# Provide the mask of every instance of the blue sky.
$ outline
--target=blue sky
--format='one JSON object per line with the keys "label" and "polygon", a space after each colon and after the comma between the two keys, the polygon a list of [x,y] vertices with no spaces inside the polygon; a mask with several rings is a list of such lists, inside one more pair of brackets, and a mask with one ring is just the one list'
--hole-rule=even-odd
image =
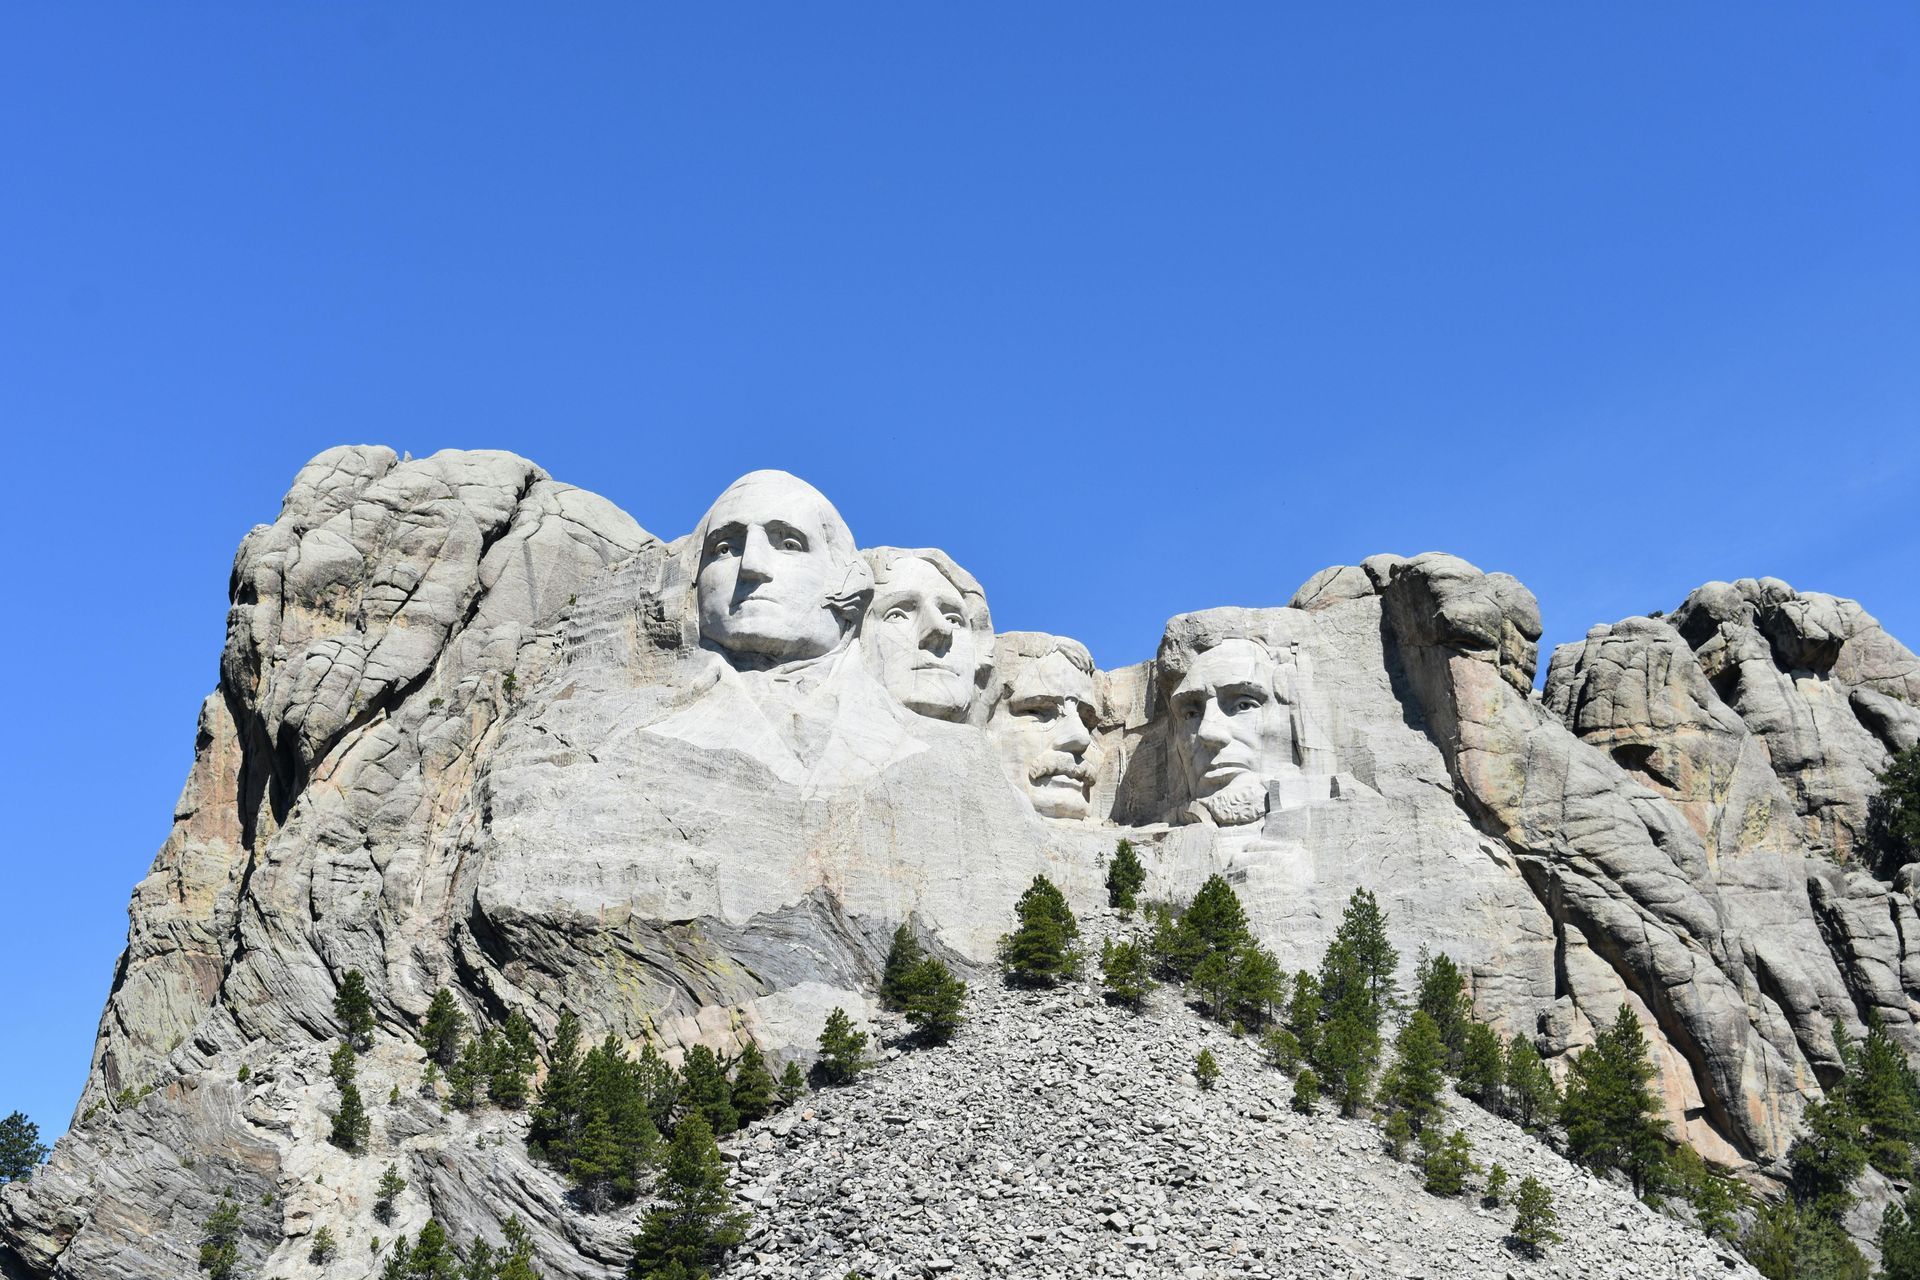
{"label": "blue sky", "polygon": [[0,770],[10,828],[0,869],[0,973],[6,973],[0,1114],[18,1106],[58,1133],[79,1091],[135,884],[164,836],[220,650],[230,556],[307,457],[336,442],[508,448],[618,502],[655,534],[678,536],[734,474],[779,465],[819,483],[867,544],[941,544],[985,582],[998,625],[1079,635],[1107,666],[1149,657],[1168,614],[1222,603],[1281,604],[1313,570],[1380,551],[1448,550],[1516,575],[1540,596],[1551,646],[1623,615],[1672,606],[1699,581],[1759,574],[1859,598],[1911,644],[1920,642],[1913,574],[1920,444],[1920,10],[1909,4],[993,6],[10,5],[0,15],[0,410],[12,461],[8,522],[23,543],[2,566],[11,711]]}

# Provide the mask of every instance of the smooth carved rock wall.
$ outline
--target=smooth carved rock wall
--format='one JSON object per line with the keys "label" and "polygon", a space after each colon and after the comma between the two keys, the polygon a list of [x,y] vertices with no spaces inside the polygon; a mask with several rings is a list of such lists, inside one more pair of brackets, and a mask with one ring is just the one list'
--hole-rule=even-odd
{"label": "smooth carved rock wall", "polygon": [[[762,472],[723,515],[748,543],[661,542],[607,503],[507,454],[448,452],[417,461],[362,446],[328,451],[299,473],[276,521],[249,534],[236,558],[227,646],[171,834],[133,900],[129,934],[78,1121],[42,1175],[0,1192],[0,1260],[21,1276],[190,1273],[198,1224],[222,1190],[283,1196],[278,1268],[302,1275],[305,1234],[349,1221],[378,1176],[326,1146],[332,995],[346,969],[367,974],[382,1020],[367,1096],[418,1079],[411,1029],[442,983],[483,1019],[523,1010],[544,1033],[571,1007],[594,1035],[806,1054],[828,1008],[864,1009],[890,932],[903,920],[956,963],[985,966],[1025,884],[1045,873],[1084,911],[1102,900],[1102,861],[1122,834],[1144,851],[1153,896],[1185,896],[1216,870],[1234,881],[1261,936],[1289,967],[1313,964],[1356,885],[1381,896],[1408,976],[1420,945],[1450,953],[1468,970],[1478,1012],[1562,1058],[1626,1000],[1647,1022],[1674,1125],[1719,1159],[1775,1162],[1834,1062],[1830,1025],[1873,1010],[1911,1040],[1920,942],[1911,878],[1886,882],[1851,864],[1872,772],[1920,733],[1920,664],[1856,605],[1762,580],[1701,587],[1671,619],[1628,619],[1561,648],[1536,694],[1538,607],[1520,583],[1444,555],[1381,556],[1315,573],[1285,608],[1207,610],[1170,619],[1152,661],[1098,672],[1074,641],[1033,631],[993,634],[980,584],[936,552],[852,551],[832,504],[793,478]],[[449,1140],[425,1106],[376,1107],[376,1127],[458,1235],[484,1231],[513,1211],[537,1224],[543,1272],[605,1276],[623,1247],[613,1226],[554,1212],[564,1188],[518,1150]],[[701,622],[700,581],[718,554],[733,608],[824,544],[829,597],[783,598],[785,636],[736,654]],[[1225,818],[1194,802],[1195,719],[1173,714],[1220,646],[1205,709],[1268,718],[1234,728],[1259,763]],[[956,587],[981,666],[963,714],[946,682],[915,679],[913,645],[941,658],[941,581]],[[884,655],[860,589],[893,574],[918,592]],[[1250,672],[1255,696],[1230,705],[1220,672]],[[150,1085],[154,1092],[123,1110],[111,1098]]]}

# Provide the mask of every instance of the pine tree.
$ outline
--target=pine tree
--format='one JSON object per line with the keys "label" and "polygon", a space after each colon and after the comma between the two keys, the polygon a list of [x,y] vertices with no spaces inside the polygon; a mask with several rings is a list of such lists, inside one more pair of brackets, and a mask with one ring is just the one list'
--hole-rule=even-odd
{"label": "pine tree", "polygon": [[907,923],[902,923],[895,931],[885,963],[879,994],[882,1008],[898,1011],[904,1008],[909,994],[909,975],[920,963],[926,954]]}
{"label": "pine tree", "polygon": [[1530,1130],[1554,1122],[1559,1110],[1559,1094],[1550,1071],[1542,1061],[1536,1048],[1530,1040],[1517,1033],[1508,1042],[1505,1062],[1504,1079],[1507,1100],[1514,1119],[1524,1128]]}
{"label": "pine tree", "polygon": [[1496,1162],[1489,1169],[1482,1199],[1484,1207],[1498,1207],[1503,1199],[1510,1177],[1509,1173],[1503,1166]]}
{"label": "pine tree", "polygon": [[1260,1045],[1270,1065],[1290,1074],[1298,1068],[1302,1055],[1297,1037],[1285,1026],[1276,1026],[1268,1029],[1261,1037]]}
{"label": "pine tree", "polygon": [[1196,966],[1190,979],[1193,988],[1199,993],[1209,1015],[1219,1021],[1226,1017],[1228,996],[1231,983],[1231,963],[1228,953],[1209,950]]}
{"label": "pine tree", "polygon": [[767,1115],[774,1109],[776,1100],[775,1082],[756,1043],[749,1040],[738,1057],[732,1087],[732,1103],[741,1123],[750,1123]]}
{"label": "pine tree", "polygon": [[1106,885],[1109,897],[1109,906],[1124,912],[1132,912],[1137,904],[1137,893],[1145,886],[1146,872],[1131,842],[1123,838],[1118,843],[1107,870]]}
{"label": "pine tree", "polygon": [[633,1078],[635,1089],[656,1131],[661,1134],[669,1133],[685,1085],[682,1077],[656,1050],[650,1042],[643,1046],[642,1051],[634,1066]]}
{"label": "pine tree", "polygon": [[434,1218],[429,1218],[414,1243],[408,1265],[407,1274],[420,1280],[459,1280],[459,1259],[448,1238],[444,1227]]}
{"label": "pine tree", "polygon": [[16,1110],[0,1121],[0,1184],[30,1179],[34,1171],[48,1154],[48,1148],[39,1142],[39,1127],[23,1113]]}
{"label": "pine tree", "polygon": [[317,1265],[324,1265],[332,1261],[338,1250],[337,1242],[330,1228],[322,1225],[312,1237],[308,1253],[308,1261]]}
{"label": "pine tree", "polygon": [[962,1012],[967,992],[966,984],[954,976],[944,962],[932,957],[925,957],[906,976],[903,1008],[908,1022],[918,1028],[921,1039],[930,1044],[947,1044],[963,1021]]}
{"label": "pine tree", "polygon": [[1230,953],[1227,992],[1227,1011],[1230,1018],[1250,1026],[1263,1026],[1274,1020],[1275,1011],[1285,1000],[1284,976],[1276,959],[1265,948],[1249,941]]}
{"label": "pine tree", "polygon": [[836,1007],[829,1014],[818,1040],[820,1055],[817,1067],[828,1084],[849,1084],[867,1064],[864,1057],[868,1039],[867,1033],[855,1030],[851,1020],[843,1009]]}
{"label": "pine tree", "polygon": [[572,1011],[563,1011],[558,1018],[550,1051],[548,1072],[542,1083],[530,1120],[528,1143],[535,1154],[564,1168],[569,1161],[581,1109],[581,1025]]}
{"label": "pine tree", "polygon": [[579,1190],[581,1201],[588,1213],[604,1213],[615,1198],[616,1187],[628,1174],[630,1162],[616,1135],[611,1118],[605,1108],[595,1108],[590,1114],[574,1147],[568,1170],[569,1178]]}
{"label": "pine tree", "polygon": [[1320,996],[1328,1009],[1345,1006],[1364,1011],[1377,1033],[1385,1017],[1398,1003],[1395,975],[1399,955],[1388,939],[1386,918],[1371,891],[1356,888],[1350,898],[1323,961],[1319,980]]}
{"label": "pine tree", "polygon": [[1795,1203],[1820,1217],[1839,1218],[1855,1202],[1851,1188],[1868,1163],[1865,1127],[1851,1105],[1844,1079],[1828,1096],[1806,1107],[1801,1118],[1806,1130],[1794,1139],[1788,1150],[1789,1187]]}
{"label": "pine tree", "polygon": [[1842,1039],[1843,1061],[1846,1067],[1845,1091],[1852,1108],[1868,1131],[1867,1156],[1869,1164],[1890,1177],[1905,1177],[1913,1161],[1913,1144],[1920,1139],[1920,1083],[1900,1047],[1891,1039],[1877,1013],[1867,1015],[1867,1037],[1857,1048]]}
{"label": "pine tree", "polygon": [[473,1241],[467,1252],[464,1266],[460,1274],[460,1280],[497,1280],[498,1268],[492,1246],[484,1239]]}
{"label": "pine tree", "polygon": [[489,1075],[489,1041],[468,1038],[446,1073],[449,1087],[449,1101],[460,1110],[472,1110],[478,1105],[481,1091]]}
{"label": "pine tree", "polygon": [[1043,876],[1037,876],[1015,905],[1016,927],[1001,943],[1001,962],[1009,978],[1034,985],[1050,985],[1077,972],[1078,962],[1075,944],[1080,932],[1063,894]]}
{"label": "pine tree", "polygon": [[1099,964],[1105,996],[1111,1002],[1138,1010],[1154,984],[1149,975],[1148,957],[1139,944],[1132,940],[1115,941],[1112,937],[1103,941]]}
{"label": "pine tree", "polygon": [[1902,1201],[1887,1205],[1883,1211],[1878,1246],[1882,1256],[1881,1280],[1920,1280],[1920,1187],[1908,1191]]}
{"label": "pine tree", "polygon": [[1310,1060],[1315,1054],[1320,1034],[1323,1006],[1318,981],[1313,974],[1301,969],[1295,975],[1287,1008],[1286,1027],[1294,1036],[1299,1046],[1301,1056]]}
{"label": "pine tree", "polygon": [[531,1235],[518,1215],[512,1215],[503,1226],[504,1248],[500,1256],[500,1263],[494,1280],[541,1280],[532,1265],[534,1250]]}
{"label": "pine tree", "polygon": [[682,1064],[682,1076],[684,1083],[683,1103],[690,1110],[698,1110],[704,1115],[715,1136],[725,1136],[739,1128],[739,1116],[732,1103],[731,1086],[725,1069],[711,1049],[704,1045],[695,1045],[688,1049]]}
{"label": "pine tree", "polygon": [[406,1280],[410,1272],[411,1250],[406,1236],[403,1234],[394,1241],[388,1253],[387,1258],[380,1274],[380,1280]]}
{"label": "pine tree", "polygon": [[1642,1194],[1662,1165],[1665,1147],[1665,1129],[1659,1096],[1648,1086],[1655,1073],[1641,1025],[1628,1005],[1621,1004],[1612,1025],[1599,1033],[1593,1045],[1577,1054],[1571,1064],[1566,1094],[1561,1107],[1570,1158],[1601,1172],[1617,1169],[1627,1173],[1636,1195]]}
{"label": "pine tree", "polygon": [[1320,1094],[1318,1078],[1310,1068],[1302,1068],[1295,1077],[1291,1098],[1291,1105],[1293,1110],[1302,1114],[1311,1114]]}
{"label": "pine tree", "polygon": [[662,1169],[659,1206],[648,1214],[633,1242],[634,1252],[626,1273],[631,1280],[663,1280],[667,1278],[706,1276],[743,1237],[748,1215],[734,1211],[720,1154],[702,1113],[695,1110],[677,1127]]}
{"label": "pine tree", "polygon": [[1448,1134],[1435,1124],[1419,1133],[1425,1191],[1442,1196],[1456,1196],[1464,1193],[1469,1177],[1480,1168],[1471,1158],[1471,1145],[1464,1132],[1456,1129]]}
{"label": "pine tree", "polygon": [[442,987],[435,991],[419,1035],[419,1042],[426,1047],[430,1056],[444,1069],[453,1065],[461,1051],[466,1018],[448,988]]}
{"label": "pine tree", "polygon": [[337,1089],[344,1090],[347,1085],[356,1083],[357,1071],[357,1055],[351,1045],[344,1042],[334,1050],[329,1060],[329,1075]]}
{"label": "pine tree", "polygon": [[1530,1257],[1539,1258],[1547,1245],[1558,1242],[1561,1238],[1555,1230],[1558,1221],[1549,1188],[1529,1174],[1521,1180],[1515,1196],[1516,1215],[1511,1235],[1516,1244]]}
{"label": "pine tree", "polygon": [[1402,1110],[1395,1110],[1389,1114],[1384,1127],[1384,1133],[1390,1153],[1395,1161],[1404,1161],[1407,1144],[1414,1135],[1406,1112]]}
{"label": "pine tree", "polygon": [[368,1139],[370,1128],[370,1121],[356,1083],[350,1082],[340,1090],[340,1105],[333,1117],[330,1140],[335,1146],[350,1153],[359,1153]]}
{"label": "pine tree", "polygon": [[789,1060],[782,1072],[779,1084],[779,1096],[782,1107],[791,1106],[805,1096],[806,1086],[804,1074],[797,1060]]}
{"label": "pine tree", "polygon": [[350,969],[344,976],[334,999],[334,1012],[343,1029],[343,1034],[349,1043],[362,1050],[370,1048],[376,1024],[371,997],[363,975],[358,969]]}
{"label": "pine tree", "polygon": [[1468,1022],[1458,1055],[1458,1089],[1483,1108],[1495,1112],[1502,1110],[1506,1063],[1501,1042],[1496,1032],[1484,1023]]}
{"label": "pine tree", "polygon": [[1415,1005],[1432,1019],[1447,1051],[1447,1071],[1455,1073],[1459,1072],[1472,1019],[1472,1007],[1466,991],[1465,977],[1453,960],[1445,954],[1431,955],[1423,945],[1418,956],[1415,979]]}
{"label": "pine tree", "polygon": [[1382,1083],[1383,1100],[1397,1111],[1406,1114],[1412,1132],[1419,1135],[1440,1109],[1440,1093],[1444,1085],[1443,1068],[1447,1051],[1434,1020],[1424,1010],[1416,1010],[1401,1030],[1395,1042],[1396,1059]]}
{"label": "pine tree", "polygon": [[1734,1181],[1710,1166],[1692,1147],[1681,1143],[1669,1155],[1667,1180],[1674,1185],[1693,1210],[1696,1224],[1703,1233],[1718,1239],[1732,1239],[1739,1227],[1735,1212],[1741,1207],[1742,1198]]}
{"label": "pine tree", "polygon": [[197,1268],[208,1275],[208,1280],[231,1280],[239,1271],[239,1238],[241,1225],[238,1206],[224,1195],[202,1226]]}
{"label": "pine tree", "polygon": [[407,1181],[399,1172],[396,1165],[390,1162],[385,1169],[377,1186],[374,1213],[377,1220],[384,1224],[389,1224],[393,1221],[396,1201],[405,1191],[408,1185]]}
{"label": "pine tree", "polygon": [[1355,1001],[1350,996],[1348,1003],[1337,1008],[1331,1018],[1322,1026],[1313,1062],[1324,1080],[1329,1093],[1340,1106],[1343,1115],[1352,1116],[1368,1104],[1379,1053],[1379,1037],[1375,1026],[1365,1012],[1363,1001]]}
{"label": "pine tree", "polygon": [[523,1013],[516,1010],[509,1014],[490,1057],[487,1090],[492,1101],[497,1105],[512,1109],[523,1107],[527,1100],[528,1083],[538,1058],[532,1025]]}
{"label": "pine tree", "polygon": [[1194,1075],[1200,1087],[1209,1090],[1219,1078],[1220,1072],[1216,1059],[1208,1048],[1202,1048],[1196,1056],[1194,1067]]}
{"label": "pine tree", "polygon": [[1920,742],[1893,754],[1885,771],[1877,776],[1878,790],[1868,803],[1867,837],[1876,868],[1882,877],[1890,879],[1900,867],[1920,859]]}

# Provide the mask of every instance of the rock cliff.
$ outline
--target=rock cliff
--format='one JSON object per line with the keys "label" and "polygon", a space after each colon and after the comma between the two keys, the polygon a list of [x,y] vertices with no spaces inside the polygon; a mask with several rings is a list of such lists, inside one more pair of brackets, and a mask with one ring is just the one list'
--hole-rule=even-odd
{"label": "rock cliff", "polygon": [[[326,1144],[334,990],[348,969],[367,975],[381,1026],[361,1086],[375,1100],[375,1145],[407,1161],[428,1210],[475,1233],[515,1211],[532,1224],[546,1275],[607,1276],[624,1253],[619,1225],[564,1210],[561,1185],[514,1144],[476,1143],[417,1096],[415,1029],[435,988],[449,987],[481,1023],[523,1012],[544,1037],[567,1008],[596,1036],[807,1057],[827,1008],[865,1012],[887,937],[907,919],[960,966],[986,965],[1020,889],[1042,872],[1094,913],[1106,854],[1124,834],[1149,864],[1149,896],[1178,897],[1223,872],[1283,965],[1312,964],[1356,886],[1378,894],[1407,966],[1425,944],[1467,969],[1478,1014],[1563,1060],[1624,1000],[1646,1023],[1674,1128],[1717,1161],[1776,1173],[1801,1111],[1838,1069],[1832,1031],[1875,1013],[1919,1051],[1920,931],[1912,876],[1879,879],[1859,856],[1874,773],[1920,736],[1920,662],[1857,604],[1763,579],[1703,585],[1671,613],[1601,625],[1556,652],[1537,691],[1539,609],[1524,585],[1447,555],[1381,556],[1315,573],[1284,607],[1213,609],[1169,620],[1153,661],[1103,672],[1065,636],[994,632],[982,585],[936,550],[860,549],[826,498],[779,472],[743,477],[690,534],[665,543],[608,503],[508,454],[446,452],[419,461],[353,446],[316,457],[235,557],[225,649],[170,835],[132,899],[129,931],[76,1121],[41,1174],[0,1191],[0,1265],[10,1277],[191,1275],[199,1225],[224,1189],[274,1208],[249,1248],[282,1275],[306,1275],[304,1237],[363,1213],[381,1166]],[[327,1274],[366,1275],[365,1255]]]}

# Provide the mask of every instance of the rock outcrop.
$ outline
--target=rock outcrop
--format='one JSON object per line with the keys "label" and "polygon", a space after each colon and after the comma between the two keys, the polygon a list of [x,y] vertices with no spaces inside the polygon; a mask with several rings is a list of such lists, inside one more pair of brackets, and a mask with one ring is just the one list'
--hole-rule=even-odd
{"label": "rock outcrop", "polygon": [[[1557,652],[1537,693],[1539,610],[1525,586],[1447,555],[1381,556],[1315,573],[1286,607],[1213,609],[1170,619],[1152,662],[1101,672],[1074,640],[1037,633],[994,634],[983,587],[939,551],[860,547],[826,498],[781,472],[743,477],[689,535],[664,543],[607,503],[507,454],[446,452],[421,461],[359,446],[328,451],[300,472],[276,520],[249,533],[235,561],[226,647],[170,836],[134,895],[129,932],[77,1120],[44,1171],[0,1192],[0,1265],[10,1277],[190,1275],[199,1224],[223,1191],[257,1205],[249,1249],[282,1276],[310,1275],[303,1240],[320,1226],[360,1231],[382,1160],[349,1158],[326,1144],[334,990],[349,969],[367,976],[381,1025],[361,1086],[375,1105],[373,1144],[424,1190],[400,1231],[434,1213],[466,1235],[491,1234],[510,1212],[533,1224],[545,1275],[609,1276],[624,1254],[619,1224],[572,1211],[551,1172],[528,1161],[507,1116],[445,1118],[419,1095],[415,1026],[442,985],[481,1023],[522,1012],[544,1038],[570,1009],[593,1037],[732,1050],[752,1038],[778,1061],[807,1055],[828,1008],[866,1014],[886,939],[905,920],[961,969],[983,973],[1020,890],[1045,873],[1083,913],[1098,911],[1103,859],[1125,835],[1149,864],[1149,896],[1181,897],[1217,871],[1235,883],[1260,936],[1289,968],[1313,964],[1356,886],[1379,896],[1407,966],[1425,945],[1463,964],[1479,1014],[1563,1063],[1623,1001],[1640,1014],[1656,1052],[1671,1123],[1712,1159],[1775,1175],[1802,1111],[1838,1068],[1831,1030],[1875,1015],[1919,1050],[1920,924],[1911,876],[1880,877],[1862,856],[1866,801],[1891,752],[1920,740],[1920,663],[1856,604],[1762,580],[1702,586],[1673,613],[1602,626]],[[362,1254],[325,1274],[367,1274]]]}

